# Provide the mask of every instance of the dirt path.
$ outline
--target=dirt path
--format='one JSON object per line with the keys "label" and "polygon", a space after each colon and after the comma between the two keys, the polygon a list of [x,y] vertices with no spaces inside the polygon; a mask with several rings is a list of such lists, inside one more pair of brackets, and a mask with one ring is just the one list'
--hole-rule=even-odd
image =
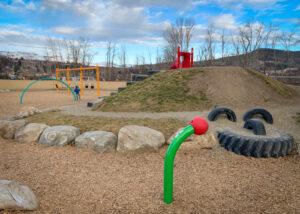
{"label": "dirt path", "polygon": [[200,149],[196,144],[193,148],[183,146],[177,154],[175,166],[174,203],[170,205],[165,205],[162,200],[163,191],[162,187],[163,175],[163,159],[166,147],[162,149],[157,153],[132,153],[122,154],[118,153],[100,154],[87,150],[79,150],[71,146],[61,148],[55,147],[45,147],[34,144],[20,144],[0,139],[0,179],[11,179],[23,182],[31,187],[40,201],[40,206],[37,211],[28,213],[297,213],[300,208],[300,161],[299,156],[290,156],[282,158],[257,159],[240,156],[226,151],[219,147],[211,150]]}
{"label": "dirt path", "polygon": [[[61,107],[62,113],[70,115],[79,116],[105,117],[114,118],[137,118],[142,119],[146,118],[155,119],[170,118],[174,118],[184,120],[188,120],[192,119],[195,115],[202,116],[206,116],[209,111],[196,111],[174,112],[118,112],[111,112],[93,111],[89,108],[86,107],[86,103],[79,103],[81,104],[65,106]],[[284,113],[284,115],[288,114],[289,115],[300,111],[300,103],[295,103],[294,105],[282,106],[279,108],[270,107],[270,108],[266,107],[272,112],[274,112],[275,116],[279,116]],[[237,115],[241,120],[243,113],[248,109],[233,109],[237,114]]]}

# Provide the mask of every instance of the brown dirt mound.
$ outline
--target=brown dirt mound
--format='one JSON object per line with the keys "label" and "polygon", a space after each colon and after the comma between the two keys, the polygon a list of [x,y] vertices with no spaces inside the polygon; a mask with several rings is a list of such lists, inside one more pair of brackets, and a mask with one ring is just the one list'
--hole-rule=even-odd
{"label": "brown dirt mound", "polygon": [[224,105],[236,107],[246,107],[259,105],[263,106],[281,103],[294,102],[299,98],[298,94],[293,88],[261,74],[253,71],[244,69],[240,67],[225,66],[223,67],[208,67],[178,70],[163,71],[143,81],[129,87],[125,90],[115,96],[107,98],[100,108],[103,111],[185,111],[202,110],[210,108],[215,105]]}
{"label": "brown dirt mound", "polygon": [[194,79],[189,84],[191,91],[203,90],[205,91],[206,95],[214,105],[222,105],[243,107],[256,106],[262,106],[289,102],[293,102],[297,95],[296,91],[290,87],[278,81],[257,72],[237,67],[209,67],[204,69],[203,75],[195,75]]}

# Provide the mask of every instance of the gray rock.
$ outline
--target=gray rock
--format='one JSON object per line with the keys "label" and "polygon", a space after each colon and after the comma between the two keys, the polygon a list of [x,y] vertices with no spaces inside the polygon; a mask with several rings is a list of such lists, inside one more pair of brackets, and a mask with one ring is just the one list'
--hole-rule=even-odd
{"label": "gray rock", "polygon": [[165,142],[165,140],[164,135],[160,132],[150,128],[142,126],[130,125],[121,128],[118,134],[118,142],[117,149],[118,151],[131,150],[145,149],[157,151],[160,147],[162,147]]}
{"label": "gray rock", "polygon": [[10,210],[34,210],[38,208],[38,202],[35,195],[30,188],[18,182],[14,181],[4,180],[0,180],[0,211],[1,209]]}
{"label": "gray rock", "polygon": [[5,139],[13,139],[16,132],[17,131],[23,127],[25,126],[26,122],[25,120],[17,120],[11,121],[3,120],[1,121],[0,122],[0,136]]}
{"label": "gray rock", "polygon": [[77,128],[73,126],[63,125],[59,126],[55,126],[47,128],[44,130],[39,140],[39,144],[41,144],[49,146],[64,146],[73,142],[78,135],[80,134],[80,130]]}
{"label": "gray rock", "polygon": [[15,134],[15,139],[19,142],[24,143],[37,142],[40,136],[45,129],[49,127],[45,124],[33,123],[29,123],[31,124],[28,124],[24,127],[18,130]]}
{"label": "gray rock", "polygon": [[117,136],[111,132],[103,131],[90,131],[82,134],[78,136],[75,140],[75,146],[79,148],[89,148],[101,153],[106,152],[112,152],[116,150],[117,142]]}
{"label": "gray rock", "polygon": [[201,148],[206,149],[212,149],[217,146],[219,146],[218,140],[217,139],[214,133],[215,132],[209,131],[202,135],[193,135],[193,141],[197,143]]}

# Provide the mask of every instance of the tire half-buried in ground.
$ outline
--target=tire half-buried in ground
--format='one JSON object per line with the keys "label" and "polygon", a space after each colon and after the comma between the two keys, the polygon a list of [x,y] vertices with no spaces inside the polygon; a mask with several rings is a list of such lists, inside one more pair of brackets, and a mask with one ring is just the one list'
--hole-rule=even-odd
{"label": "tire half-buried in ground", "polygon": [[228,130],[218,131],[218,137],[220,145],[226,149],[240,155],[255,157],[274,157],[285,156],[291,153],[293,146],[294,140],[292,136],[288,134],[283,133],[279,133],[278,137],[254,136],[244,136],[233,132]]}
{"label": "tire half-buried in ground", "polygon": [[227,116],[228,120],[233,121],[231,122],[236,122],[237,118],[236,120],[236,116],[234,112],[234,111],[229,108],[225,107],[215,107],[213,110],[212,109],[208,115],[208,119],[211,121],[213,121],[217,120],[217,119],[220,115],[225,114]]}
{"label": "tire half-buried in ground", "polygon": [[271,124],[273,124],[273,118],[271,113],[267,110],[266,109],[257,107],[258,108],[253,108],[248,110],[243,116],[243,120],[246,121],[253,118],[254,116],[259,115],[268,123]]}
{"label": "tire half-buried in ground", "polygon": [[255,135],[266,135],[266,132],[265,127],[262,121],[261,121],[257,119],[250,119],[246,121],[243,127],[243,128],[247,129],[252,130]]}

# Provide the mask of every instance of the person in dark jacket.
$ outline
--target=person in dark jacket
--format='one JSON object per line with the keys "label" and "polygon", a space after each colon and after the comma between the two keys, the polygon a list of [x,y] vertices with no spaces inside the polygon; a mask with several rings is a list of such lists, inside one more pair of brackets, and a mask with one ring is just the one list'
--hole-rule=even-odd
{"label": "person in dark jacket", "polygon": [[77,100],[80,100],[80,89],[76,84],[74,91],[77,97]]}

